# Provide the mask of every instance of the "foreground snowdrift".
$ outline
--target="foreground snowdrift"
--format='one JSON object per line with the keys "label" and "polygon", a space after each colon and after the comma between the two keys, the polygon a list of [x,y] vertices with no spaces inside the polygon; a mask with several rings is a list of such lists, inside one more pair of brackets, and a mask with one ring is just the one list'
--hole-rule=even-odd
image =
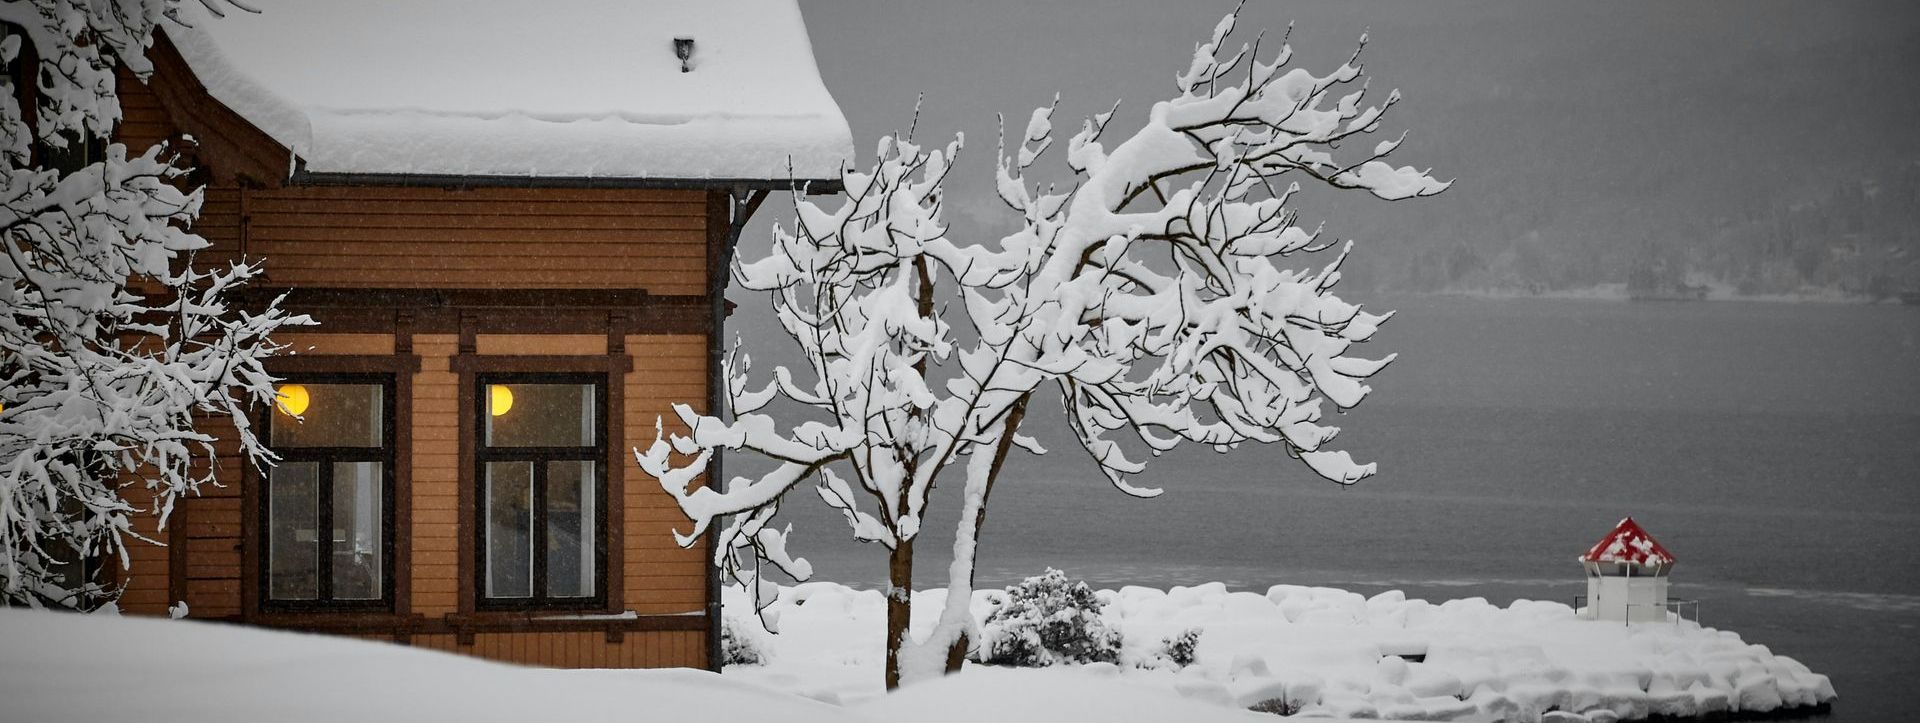
{"label": "foreground snowdrift", "polygon": [[[1133,587],[1099,593],[1109,604],[1104,616],[1129,638],[1122,664],[1043,670],[971,668],[960,676],[912,686],[892,696],[879,695],[883,601],[879,593],[820,583],[785,589],[775,607],[783,633],[764,637],[768,665],[730,668],[725,677],[689,670],[554,670],[525,668],[398,646],[194,622],[0,609],[0,721],[112,721],[512,721],[715,720],[848,721],[1272,721],[1243,709],[1256,704],[1313,715],[1446,720],[1538,720],[1549,710],[1582,712],[1591,720],[1777,709],[1833,700],[1828,679],[1731,633],[1685,624],[1628,627],[1578,620],[1565,605],[1522,601],[1502,610],[1475,598],[1436,605],[1390,593],[1369,599],[1341,590],[1279,586],[1264,595],[1228,592],[1217,584],[1164,591]],[[1140,669],[1164,636],[1203,626],[1197,663],[1182,670]],[[925,590],[914,600],[922,622],[935,618],[944,593]],[[975,596],[974,613],[985,616],[995,592]],[[744,614],[744,598],[729,590],[729,614]],[[1397,657],[1424,654],[1425,663]]]}
{"label": "foreground snowdrift", "polygon": [[[1198,703],[1162,690],[1140,690],[1073,671],[975,671],[862,705],[843,708],[694,670],[559,670],[527,668],[387,644],[188,621],[61,614],[0,608],[0,721],[44,723],[189,722],[357,723],[376,722],[433,723],[655,721],[740,721],[793,723],[992,720],[1007,723],[1057,723],[1064,720],[1226,722],[1263,720],[1262,715]],[[991,712],[983,719],[966,711]]]}
{"label": "foreground snowdrift", "polygon": [[303,635],[206,623],[97,615],[90,616],[0,609],[0,720],[57,723],[271,721],[276,723],[542,721],[716,720],[720,701],[741,720],[829,722],[863,720],[841,709],[697,670],[559,670],[524,668],[449,654],[327,636]]}
{"label": "foreground snowdrift", "polygon": [[[1061,681],[1111,677],[1135,689],[1158,689],[1232,710],[1259,704],[1318,715],[1435,720],[1537,720],[1550,711],[1579,712],[1594,720],[1765,711],[1824,703],[1836,697],[1828,678],[1736,635],[1690,623],[1629,626],[1580,620],[1566,604],[1523,600],[1501,609],[1478,598],[1433,604],[1391,592],[1369,599],[1343,590],[1276,585],[1266,594],[1230,591],[1215,583],[1166,591],[1137,587],[1098,593],[1109,604],[1103,617],[1127,636],[1122,667],[1094,665],[1075,671],[1046,671]],[[726,675],[831,702],[858,703],[880,694],[884,607],[881,594],[824,582],[786,588],[769,612],[777,616],[780,635],[762,637],[769,659],[767,665],[729,668]],[[1139,669],[1163,638],[1190,627],[1203,627],[1196,664],[1183,670]],[[945,591],[915,593],[916,623],[937,617]],[[962,680],[983,674],[1026,686],[1037,673],[970,670]],[[977,592],[972,611],[983,620],[999,591]],[[729,589],[729,614],[748,614],[745,596]],[[883,710],[912,697],[909,691],[870,705]]]}

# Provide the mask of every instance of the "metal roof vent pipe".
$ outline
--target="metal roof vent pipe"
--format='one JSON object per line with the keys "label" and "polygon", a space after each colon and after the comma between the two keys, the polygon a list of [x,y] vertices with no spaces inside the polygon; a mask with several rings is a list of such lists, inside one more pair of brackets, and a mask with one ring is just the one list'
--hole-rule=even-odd
{"label": "metal roof vent pipe", "polygon": [[683,73],[691,71],[690,61],[694,48],[694,39],[690,37],[678,37],[673,40],[675,56],[681,61],[681,69]]}

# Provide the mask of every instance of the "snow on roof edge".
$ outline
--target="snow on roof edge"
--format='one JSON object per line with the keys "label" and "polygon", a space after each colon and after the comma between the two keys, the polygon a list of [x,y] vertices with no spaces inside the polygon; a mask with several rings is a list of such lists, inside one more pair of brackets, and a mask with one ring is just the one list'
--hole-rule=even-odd
{"label": "snow on roof edge", "polygon": [[480,113],[397,107],[347,110],[300,102],[247,70],[249,61],[223,50],[222,37],[203,26],[224,21],[188,10],[185,24],[167,24],[163,29],[208,94],[292,152],[289,177],[304,175],[529,179],[625,179],[692,183],[739,181],[794,185],[835,182],[854,157],[850,125],[819,75],[810,36],[797,3],[776,2],[772,28],[783,28],[788,48],[801,51],[786,59],[786,68],[812,83],[798,83],[801,105],[786,113],[774,107],[763,113],[634,114],[631,109],[609,108],[600,112],[522,112]]}
{"label": "snow on roof edge", "polygon": [[205,31],[181,21],[162,24],[161,28],[208,94],[297,155],[311,145],[312,127],[307,115],[295,105],[256,80],[234,64]]}

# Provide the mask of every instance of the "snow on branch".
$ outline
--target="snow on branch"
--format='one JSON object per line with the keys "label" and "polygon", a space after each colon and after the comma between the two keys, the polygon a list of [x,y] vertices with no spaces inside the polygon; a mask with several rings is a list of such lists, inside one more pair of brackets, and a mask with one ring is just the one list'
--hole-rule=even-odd
{"label": "snow on branch", "polygon": [[[194,266],[193,257],[209,242],[185,230],[199,213],[201,192],[187,191],[178,149],[163,144],[136,154],[107,136],[120,117],[113,75],[120,64],[142,76],[150,70],[142,55],[156,26],[172,14],[175,2],[160,0],[109,3],[37,0],[0,4],[0,19],[26,31],[0,45],[8,61],[21,59],[30,43],[40,68],[25,75],[39,84],[39,107],[21,109],[12,88],[0,94],[0,230],[0,534],[0,603],[81,607],[111,597],[113,591],[64,576],[59,570],[82,559],[128,559],[129,540],[155,542],[134,531],[133,514],[155,513],[163,527],[176,499],[215,481],[215,438],[202,428],[224,424],[244,454],[260,465],[272,460],[251,429],[248,411],[271,402],[275,391],[261,361],[284,349],[269,337],[283,326],[309,322],[278,309],[278,300],[255,310],[233,304],[232,294],[260,272],[254,265]],[[83,147],[99,160],[56,169]]]}
{"label": "snow on branch", "polygon": [[[1022,223],[998,242],[955,242],[941,216],[942,183],[961,141],[933,151],[894,136],[881,140],[872,170],[844,173],[845,196],[827,204],[797,197],[794,227],[775,229],[772,254],[732,269],[741,288],[766,294],[805,366],[775,369],[772,382],[749,394],[744,362],[727,370],[736,421],[676,410],[689,433],[665,436],[639,458],[695,523],[686,545],[724,516],[737,516],[720,538],[730,571],[748,568],[732,554],[773,550],[767,522],[786,493],[811,480],[822,500],[842,514],[854,536],[900,552],[921,528],[933,482],[958,461],[963,502],[949,589],[964,614],[977,529],[989,492],[1011,450],[1045,451],[1019,432],[1027,404],[1046,387],[1057,390],[1079,445],[1116,489],[1143,497],[1161,492],[1132,482],[1148,468],[1143,459],[1191,442],[1224,451],[1249,443],[1278,445],[1316,476],[1352,485],[1376,471],[1329,447],[1339,428],[1321,424],[1324,404],[1351,409],[1370,394],[1365,381],[1394,358],[1354,353],[1388,319],[1332,294],[1351,244],[1323,240],[1321,228],[1303,226],[1293,200],[1303,184],[1358,190],[1387,201],[1434,195],[1449,187],[1423,171],[1387,164],[1404,136],[1352,153],[1401,99],[1397,92],[1370,106],[1358,55],[1323,75],[1290,66],[1291,46],[1267,54],[1260,39],[1230,50],[1236,16],[1228,15],[1197,50],[1173,98],[1152,105],[1141,129],[1110,144],[1105,132],[1119,107],[1085,120],[1065,145],[1064,165],[1076,178],[1067,190],[1028,182],[1025,174],[1055,148],[1052,105],[1034,110],[1010,147],[1004,121],[997,156],[996,193]],[[762,476],[731,480],[725,492],[687,489],[714,449],[743,451],[775,464]],[[957,617],[924,645],[932,650],[966,633]],[[787,409],[800,421],[782,434],[762,410]],[[1339,246],[1333,259],[1310,265],[1305,257]]]}

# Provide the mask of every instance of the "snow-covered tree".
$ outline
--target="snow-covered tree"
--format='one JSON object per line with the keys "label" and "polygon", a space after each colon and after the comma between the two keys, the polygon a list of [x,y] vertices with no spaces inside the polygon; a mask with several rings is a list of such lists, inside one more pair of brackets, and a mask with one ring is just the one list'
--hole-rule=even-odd
{"label": "snow-covered tree", "polygon": [[[1363,382],[1393,359],[1347,356],[1386,320],[1332,295],[1349,243],[1317,269],[1293,269],[1289,263],[1337,245],[1301,225],[1293,202],[1301,183],[1362,191],[1387,201],[1432,195],[1448,187],[1422,171],[1383,162],[1405,135],[1354,153],[1400,96],[1367,106],[1359,55],[1322,76],[1294,67],[1284,38],[1272,60],[1261,60],[1261,41],[1225,50],[1236,17],[1224,17],[1177,80],[1177,95],[1152,107],[1141,129],[1110,147],[1103,138],[1113,111],[1086,120],[1066,144],[1065,163],[1076,179],[1066,191],[1030,184],[1025,174],[1054,144],[1050,107],[1036,110],[1010,153],[1003,128],[997,190],[1022,226],[995,244],[955,244],[942,217],[942,185],[959,141],[931,153],[905,139],[883,139],[872,172],[844,174],[845,198],[829,206],[798,198],[795,228],[775,230],[771,256],[732,269],[741,287],[771,294],[775,313],[807,364],[803,369],[777,368],[764,389],[749,386],[750,360],[737,353],[726,369],[732,420],[675,409],[687,429],[635,453],[693,522],[680,544],[718,534],[719,564],[767,605],[774,586],[759,572],[768,563],[801,580],[811,575],[806,561],[790,556],[774,518],[785,496],[806,483],[844,516],[855,537],[890,549],[887,685],[956,668],[979,638],[968,610],[975,550],[990,495],[1014,449],[1045,453],[1021,426],[1044,388],[1056,389],[1077,443],[1119,491],[1146,498],[1161,493],[1132,483],[1145,468],[1140,452],[1158,455],[1186,441],[1225,451],[1246,443],[1276,444],[1322,478],[1351,485],[1376,471],[1327,446],[1339,429],[1321,424],[1324,400],[1345,410],[1370,392]],[[947,604],[932,634],[916,642],[908,634],[915,537],[924,528],[930,491],[941,482],[964,484],[948,577]],[[771,460],[764,475],[730,480],[724,491],[691,483],[722,448]],[[762,410],[777,398],[803,415],[783,427]]]}
{"label": "snow-covered tree", "polygon": [[[152,71],[143,54],[160,22],[170,22],[178,0],[5,0],[0,7],[8,31],[0,44],[0,58],[13,70],[0,95],[0,142],[5,260],[0,262],[0,551],[0,604],[82,607],[115,592],[61,573],[82,559],[125,559],[136,513],[167,516],[177,498],[212,480],[214,439],[195,426],[201,419],[231,422],[243,450],[261,463],[269,458],[249,429],[247,410],[271,401],[274,388],[260,361],[281,349],[268,336],[283,325],[306,322],[277,308],[246,310],[232,303],[233,292],[257,273],[255,266],[193,269],[193,253],[209,243],[185,229],[199,213],[200,191],[187,188],[178,148],[128,149],[110,139],[121,114],[114,86],[117,66],[143,77]],[[121,493],[134,485],[151,491],[151,504],[137,507]],[[37,98],[36,107],[21,107],[21,98]]]}

